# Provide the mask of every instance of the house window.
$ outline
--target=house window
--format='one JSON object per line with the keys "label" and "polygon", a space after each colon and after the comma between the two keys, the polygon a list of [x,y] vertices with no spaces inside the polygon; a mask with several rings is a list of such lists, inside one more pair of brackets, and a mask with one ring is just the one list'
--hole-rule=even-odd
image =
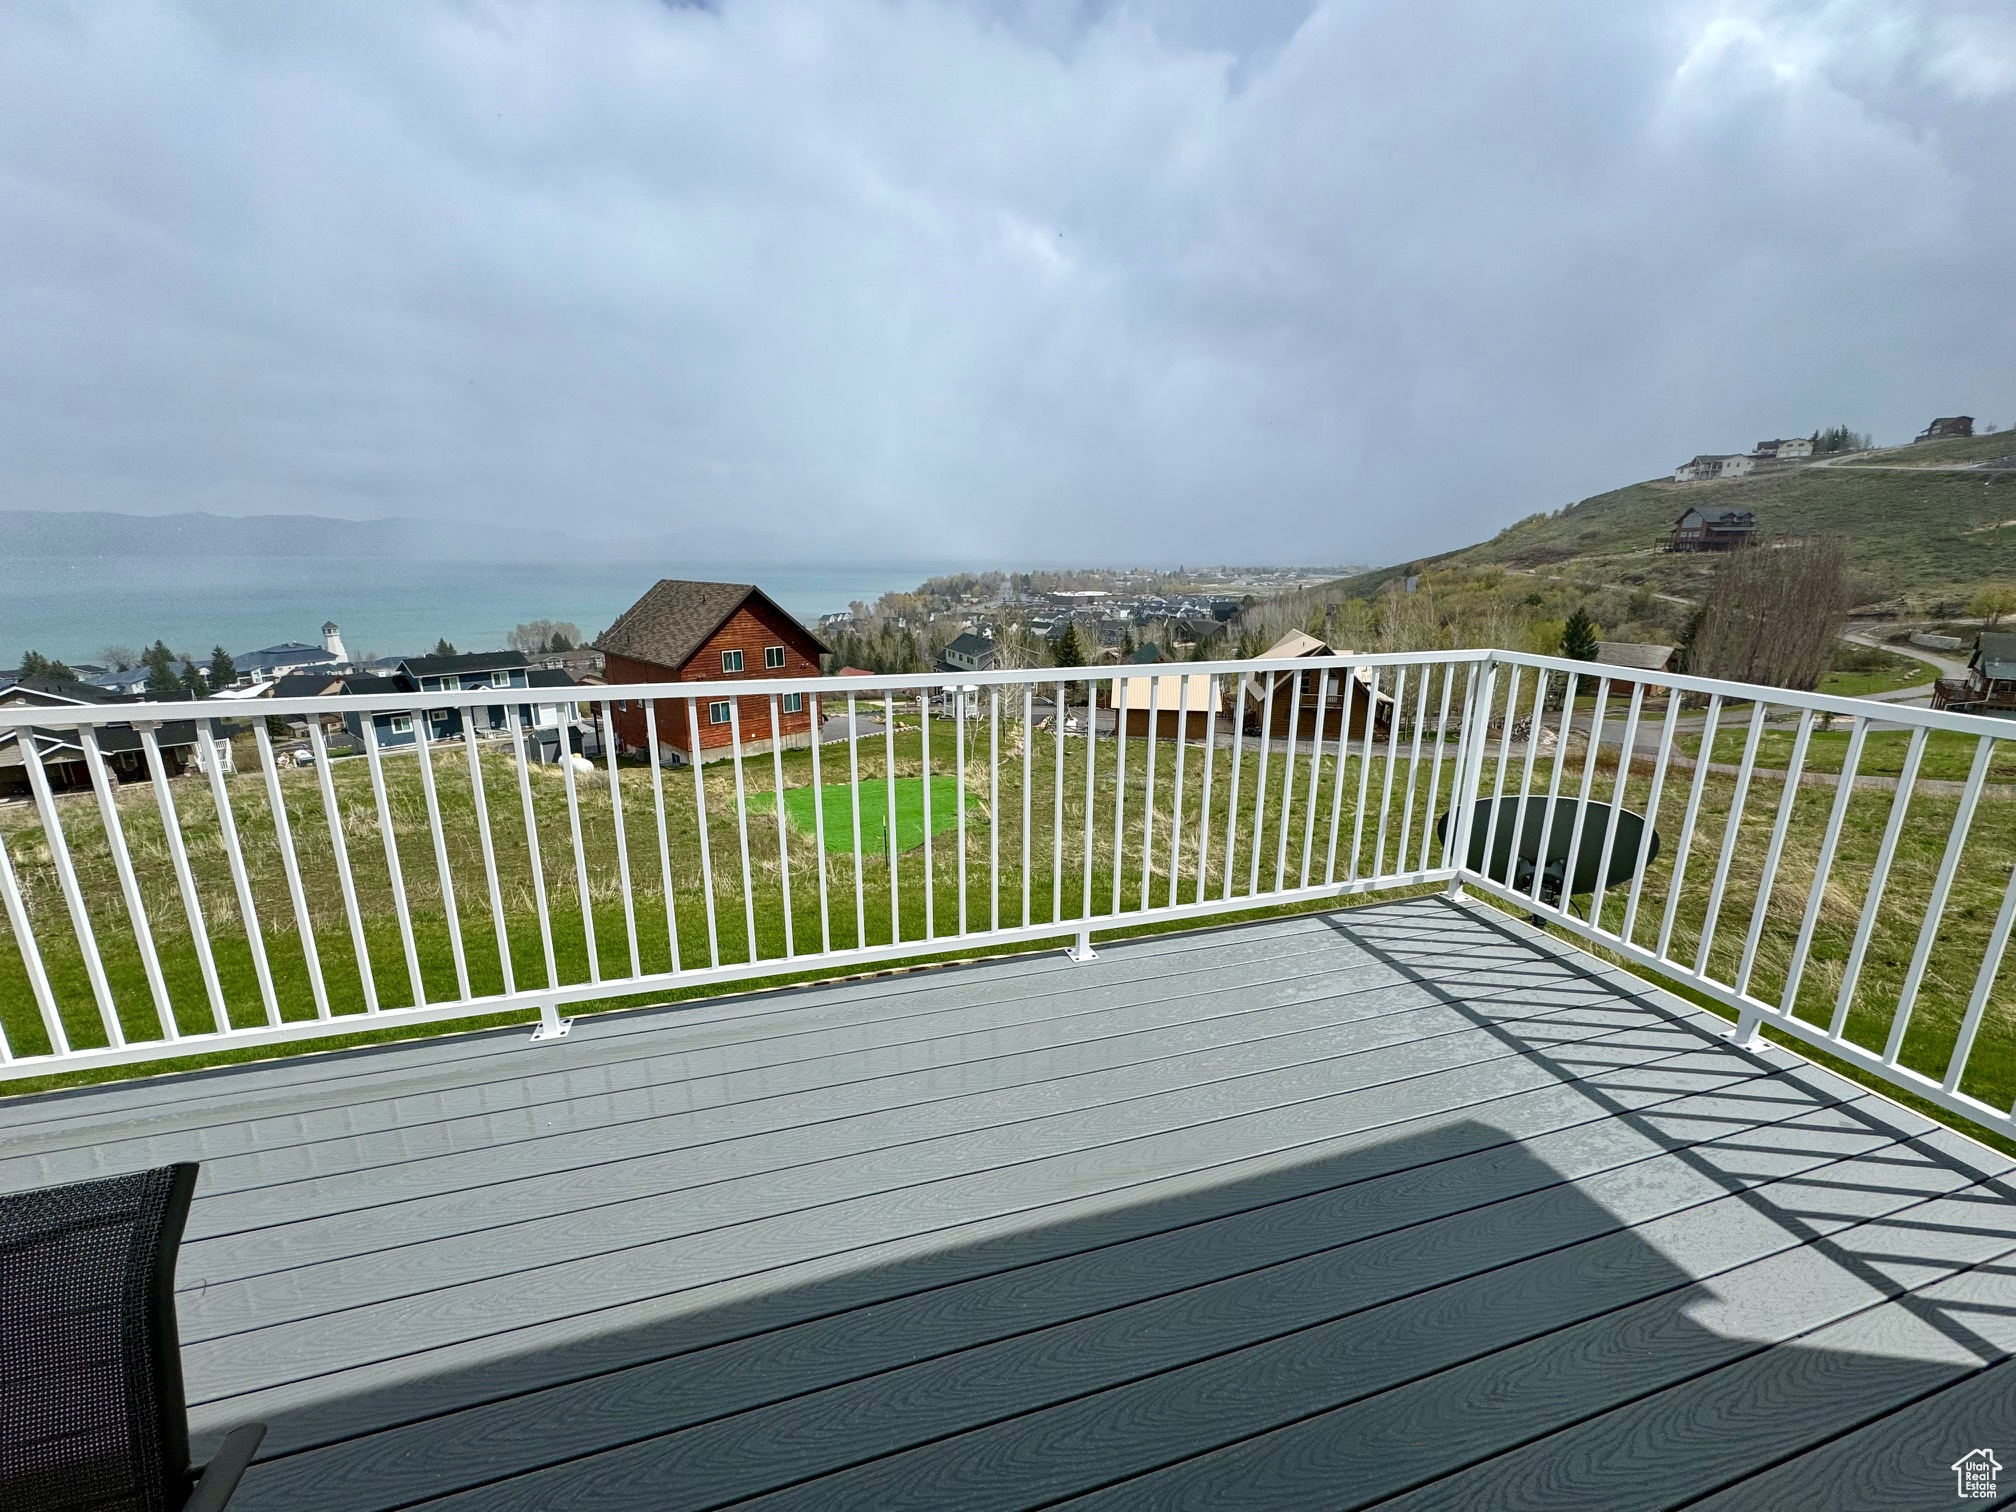
{"label": "house window", "polygon": [[800,693],[789,693],[782,695],[781,703],[782,712],[789,714],[802,713],[804,695]]}
{"label": "house window", "polygon": [[510,687],[510,675],[508,671],[499,670],[491,672],[490,679],[490,686],[497,688]]}
{"label": "house window", "polygon": [[459,675],[450,674],[442,677],[439,684],[440,689],[450,691],[459,690],[461,685]]}
{"label": "house window", "polygon": [[786,652],[784,646],[771,646],[765,648],[764,657],[764,668],[774,670],[784,668],[786,663]]}
{"label": "house window", "polygon": [[741,673],[744,669],[743,651],[737,650],[722,651],[721,658],[722,669],[724,673]]}
{"label": "house window", "polygon": [[412,730],[412,715],[402,713],[390,715],[388,727],[391,733],[402,734],[409,734]]}
{"label": "house window", "polygon": [[721,700],[708,703],[708,718],[710,724],[726,724],[730,722],[731,716],[731,706],[729,700]]}

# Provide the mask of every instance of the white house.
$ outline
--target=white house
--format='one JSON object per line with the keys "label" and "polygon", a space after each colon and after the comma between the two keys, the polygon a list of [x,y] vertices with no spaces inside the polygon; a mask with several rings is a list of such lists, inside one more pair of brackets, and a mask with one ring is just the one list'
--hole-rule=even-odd
{"label": "white house", "polygon": [[1673,481],[1682,483],[1743,476],[1754,470],[1755,462],[1752,457],[1740,454],[1700,454],[1674,470]]}
{"label": "white house", "polygon": [[1760,441],[1753,450],[1752,456],[1757,460],[1791,461],[1811,457],[1812,443],[1810,439],[1796,437]]}

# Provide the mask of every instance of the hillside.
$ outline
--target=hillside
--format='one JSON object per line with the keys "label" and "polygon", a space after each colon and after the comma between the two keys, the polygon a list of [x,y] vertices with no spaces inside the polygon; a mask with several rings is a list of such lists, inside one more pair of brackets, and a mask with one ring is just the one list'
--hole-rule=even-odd
{"label": "hillside", "polygon": [[1590,582],[1634,585],[1693,598],[1717,559],[1711,555],[1667,554],[1656,543],[1687,506],[1754,510],[1760,539],[1818,534],[1842,535],[1866,600],[1901,600],[1931,613],[1950,612],[1987,582],[2016,582],[2016,463],[1994,465],[2016,453],[2016,432],[1965,440],[1890,448],[1705,483],[1641,482],[1587,499],[1553,514],[1530,516],[1478,545],[1339,582],[1332,591],[1360,597],[1414,567],[1537,569]]}

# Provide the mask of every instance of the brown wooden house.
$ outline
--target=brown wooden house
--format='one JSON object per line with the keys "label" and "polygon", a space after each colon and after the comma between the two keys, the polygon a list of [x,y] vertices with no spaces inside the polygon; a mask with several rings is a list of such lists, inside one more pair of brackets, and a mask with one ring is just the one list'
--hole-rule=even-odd
{"label": "brown wooden house", "polygon": [[[609,685],[817,677],[826,645],[755,585],[662,579],[621,615],[595,645],[604,656],[605,680]],[[811,717],[804,694],[779,695],[777,724],[773,730],[770,695],[741,695],[731,713],[730,700],[658,700],[655,712],[658,760],[706,761],[728,755],[738,725],[744,756],[768,752],[774,743],[789,747],[811,744]],[[650,742],[644,700],[618,700],[612,713],[618,739],[624,749],[646,751]]]}
{"label": "brown wooden house", "polygon": [[1675,522],[1672,530],[1662,543],[1662,549],[1671,552],[1714,552],[1736,550],[1750,543],[1756,529],[1754,512],[1745,510],[1688,508]]}
{"label": "brown wooden house", "polygon": [[[1292,730],[1297,742],[1312,740],[1319,732],[1325,741],[1364,737],[1369,712],[1374,737],[1385,736],[1394,701],[1386,686],[1375,690],[1370,669],[1326,669],[1316,668],[1295,671],[1285,666],[1278,674],[1255,672],[1245,686],[1241,724],[1247,735],[1267,734],[1274,740],[1285,740]],[[1262,659],[1290,661],[1338,654],[1330,646],[1302,631],[1290,632],[1262,654]],[[1389,671],[1381,679],[1390,686],[1393,674]]]}

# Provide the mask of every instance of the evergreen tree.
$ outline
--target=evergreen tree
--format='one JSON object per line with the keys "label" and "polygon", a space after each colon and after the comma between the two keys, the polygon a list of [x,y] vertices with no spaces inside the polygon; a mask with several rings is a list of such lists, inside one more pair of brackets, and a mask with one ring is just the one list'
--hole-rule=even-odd
{"label": "evergreen tree", "polygon": [[74,670],[60,660],[50,658],[34,650],[29,650],[22,654],[18,671],[22,677],[42,677],[65,680],[74,680],[76,676]]}
{"label": "evergreen tree", "polygon": [[1085,664],[1084,650],[1075,620],[1067,623],[1062,635],[1055,641],[1054,660],[1057,667],[1079,667]]}
{"label": "evergreen tree", "polygon": [[[179,681],[182,692],[189,698],[202,699],[210,696],[211,688],[203,673],[192,662],[185,660],[181,669]],[[153,681],[150,674],[150,686]]]}
{"label": "evergreen tree", "polygon": [[186,690],[175,670],[173,656],[163,641],[158,639],[143,656],[142,661],[149,673],[145,687],[147,697],[158,700],[179,700],[185,696]]}
{"label": "evergreen tree", "polygon": [[1138,649],[1136,640],[1130,628],[1123,632],[1123,636],[1120,648],[1120,652],[1123,659],[1131,656]]}
{"label": "evergreen tree", "polygon": [[453,656],[459,654],[454,644],[444,637],[438,639],[432,654],[438,656]]}
{"label": "evergreen tree", "polygon": [[1672,662],[1672,670],[1684,674],[1691,672],[1694,649],[1702,623],[1703,611],[1697,608],[1687,621],[1682,631]]}
{"label": "evergreen tree", "polygon": [[1560,654],[1565,658],[1583,661],[1595,661],[1598,655],[1597,628],[1583,607],[1578,606],[1567,619],[1562,632]]}
{"label": "evergreen tree", "polygon": [[221,689],[235,685],[238,680],[238,672],[231,658],[221,645],[213,649],[207,681],[212,689]]}
{"label": "evergreen tree", "polygon": [[556,630],[552,635],[548,648],[551,653],[564,653],[573,649],[572,645],[565,633]]}

